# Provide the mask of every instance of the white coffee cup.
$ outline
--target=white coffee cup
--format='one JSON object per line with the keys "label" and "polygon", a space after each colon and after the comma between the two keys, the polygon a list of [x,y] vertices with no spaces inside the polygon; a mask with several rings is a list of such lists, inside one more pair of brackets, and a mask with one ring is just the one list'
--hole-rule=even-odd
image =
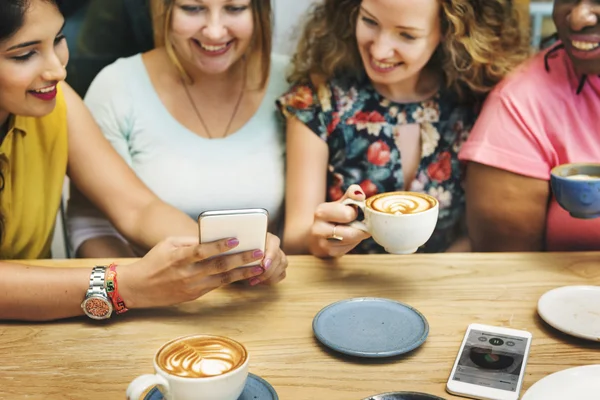
{"label": "white coffee cup", "polygon": [[417,251],[419,247],[426,243],[434,232],[437,223],[439,211],[439,202],[432,196],[423,193],[401,191],[377,194],[363,201],[357,201],[347,198],[342,204],[359,206],[364,214],[364,221],[355,221],[348,225],[369,233],[377,243],[385,248],[386,252],[393,254],[411,254]]}
{"label": "white coffee cup", "polygon": [[131,382],[126,392],[128,400],[142,400],[151,388],[158,386],[166,400],[237,400],[244,389],[248,374],[249,358],[246,348],[240,343],[232,339],[219,336],[207,335],[195,335],[175,339],[165,344],[159,349],[154,358],[154,366],[155,374],[141,375]]}

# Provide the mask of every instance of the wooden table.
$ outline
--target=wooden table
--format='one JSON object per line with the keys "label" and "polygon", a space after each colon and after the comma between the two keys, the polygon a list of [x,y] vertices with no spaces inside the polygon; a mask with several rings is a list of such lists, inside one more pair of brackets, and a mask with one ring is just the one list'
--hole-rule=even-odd
{"label": "wooden table", "polygon": [[[428,392],[449,399],[457,398],[445,393],[445,384],[467,324],[475,322],[529,330],[534,337],[522,393],[539,379],[553,372],[576,366],[600,363],[600,344],[576,339],[562,334],[545,324],[536,313],[537,299],[548,290],[562,285],[600,284],[600,253],[566,253],[562,254],[455,254],[396,256],[347,256],[337,261],[324,261],[310,257],[291,257],[287,280],[275,287],[250,288],[235,286],[211,293],[198,301],[175,307],[156,310],[136,310],[106,323],[97,323],[81,318],[53,323],[0,323],[0,399],[123,399],[127,384],[139,374],[152,372],[151,360],[156,349],[171,338],[194,333],[210,333],[230,336],[244,342],[251,354],[251,372],[267,379],[276,388],[281,400],[360,399],[382,392],[403,390]],[[364,296],[386,297],[408,303],[422,312],[430,323],[430,334],[424,345],[406,356],[376,361],[341,356],[320,346],[312,334],[312,318],[322,307],[341,299]],[[94,262],[86,260],[44,262],[60,266],[92,266]]]}

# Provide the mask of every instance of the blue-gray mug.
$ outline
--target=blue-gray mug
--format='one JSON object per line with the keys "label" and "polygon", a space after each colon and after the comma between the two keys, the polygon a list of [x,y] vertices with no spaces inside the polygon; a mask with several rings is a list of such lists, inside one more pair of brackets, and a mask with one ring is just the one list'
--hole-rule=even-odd
{"label": "blue-gray mug", "polygon": [[570,213],[572,217],[586,219],[595,218],[600,216],[600,164],[590,163],[573,163],[559,165],[551,170],[551,185],[554,196],[561,207]]}

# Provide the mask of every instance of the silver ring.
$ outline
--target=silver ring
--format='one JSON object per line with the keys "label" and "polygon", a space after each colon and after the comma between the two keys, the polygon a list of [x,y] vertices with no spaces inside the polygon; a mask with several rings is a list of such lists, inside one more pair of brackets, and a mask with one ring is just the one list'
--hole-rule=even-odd
{"label": "silver ring", "polygon": [[328,240],[337,241],[342,241],[345,239],[341,236],[336,234],[336,231],[337,225],[334,225],[333,228],[332,235],[327,238]]}

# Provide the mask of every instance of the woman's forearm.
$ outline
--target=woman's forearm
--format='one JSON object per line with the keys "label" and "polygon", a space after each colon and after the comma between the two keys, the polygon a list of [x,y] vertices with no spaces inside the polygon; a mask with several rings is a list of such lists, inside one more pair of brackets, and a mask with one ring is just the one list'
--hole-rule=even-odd
{"label": "woman's forearm", "polygon": [[112,236],[102,236],[86,240],[86,241],[81,244],[77,250],[76,256],[79,258],[120,258],[137,257],[137,256],[129,245],[118,237]]}
{"label": "woman's forearm", "polygon": [[118,228],[120,232],[133,242],[147,249],[151,248],[161,241],[168,237],[195,236],[199,236],[197,222],[181,211],[163,202],[157,198],[138,211],[133,218],[128,219],[128,224],[124,225],[120,224],[118,220],[112,221]]}
{"label": "woman's forearm", "polygon": [[80,306],[84,298],[89,285],[90,274],[93,266],[86,268],[49,268],[0,262],[0,320],[19,320],[42,321],[72,317],[82,315],[83,311]]}
{"label": "woman's forearm", "polygon": [[309,254],[309,246],[308,242],[310,238],[310,226],[306,228],[295,221],[290,221],[290,219],[286,219],[282,242],[283,244],[282,249],[289,255],[296,255]]}

